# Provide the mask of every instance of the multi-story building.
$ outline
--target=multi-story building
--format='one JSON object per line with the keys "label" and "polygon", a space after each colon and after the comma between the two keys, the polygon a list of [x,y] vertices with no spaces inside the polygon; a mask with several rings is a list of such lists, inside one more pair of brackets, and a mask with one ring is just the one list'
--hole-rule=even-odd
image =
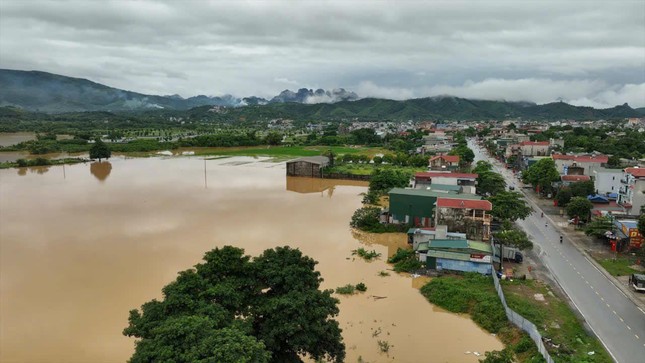
{"label": "multi-story building", "polygon": [[595,188],[598,194],[606,195],[609,194],[618,194],[621,185],[620,180],[623,176],[623,171],[618,169],[614,169],[598,168],[597,170],[593,170],[593,174],[591,174],[594,179]]}
{"label": "multi-story building", "polygon": [[412,186],[417,189],[433,185],[433,184],[448,185],[457,185],[462,187],[462,193],[475,194],[476,190],[476,180],[479,174],[467,173],[434,172],[417,172],[415,176]]}
{"label": "multi-story building", "polygon": [[429,167],[428,165],[429,170],[436,170],[451,171],[457,169],[459,165],[460,157],[457,155],[438,155],[430,158],[429,161]]}
{"label": "multi-story building", "polygon": [[490,201],[484,200],[460,199],[450,197],[448,198],[437,198],[435,213],[435,225],[446,225],[451,232],[466,233],[468,239],[479,240],[489,240],[490,236],[490,225],[493,217],[490,213],[492,209],[492,205]]}
{"label": "multi-story building", "polygon": [[602,165],[608,162],[608,155],[573,155],[553,154],[551,157],[553,158],[557,169],[561,174],[570,174],[567,172],[569,167],[574,166],[580,167],[584,169],[584,175],[594,176],[594,171],[598,172],[602,170]]}
{"label": "multi-story building", "polygon": [[629,214],[640,214],[642,206],[645,206],[645,168],[625,168],[623,174],[623,176],[620,181],[621,185],[618,193],[618,203],[624,207]]}

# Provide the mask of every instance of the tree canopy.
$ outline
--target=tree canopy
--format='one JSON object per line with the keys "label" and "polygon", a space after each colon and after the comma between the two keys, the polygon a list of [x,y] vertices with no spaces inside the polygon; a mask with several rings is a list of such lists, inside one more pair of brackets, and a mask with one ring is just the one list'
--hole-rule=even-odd
{"label": "tree canopy", "polygon": [[205,253],[204,262],[189,270],[180,272],[177,279],[164,287],[162,301],[152,300],[142,305],[141,310],[130,310],[129,325],[124,331],[124,335],[138,338],[135,351],[129,362],[199,362],[204,363],[227,362],[301,362],[300,356],[306,355],[314,360],[323,359],[339,362],[344,361],[345,351],[338,322],[331,318],[338,315],[338,300],[331,296],[332,290],[318,290],[322,279],[314,268],[317,262],[301,253],[298,249],[283,247],[267,250],[257,258],[244,255],[244,249],[226,246]]}
{"label": "tree canopy", "polygon": [[514,228],[505,230],[495,233],[495,238],[499,241],[504,245],[516,247],[521,250],[533,248],[533,244],[525,232],[521,230]]}
{"label": "tree canopy", "polygon": [[495,195],[498,193],[505,191],[507,185],[505,180],[502,175],[491,171],[485,171],[478,173],[477,184],[477,190],[479,194],[486,195]]}
{"label": "tree canopy", "polygon": [[552,189],[552,183],[560,180],[560,176],[556,168],[554,160],[550,158],[544,158],[531,165],[523,174],[523,179],[524,183],[529,183],[537,187],[542,191]]}
{"label": "tree canopy", "polygon": [[103,159],[109,159],[111,156],[111,151],[107,145],[99,138],[97,138],[92,146],[89,151],[89,155],[90,159],[99,159],[99,163]]}
{"label": "tree canopy", "polygon": [[570,186],[570,189],[573,196],[585,197],[595,194],[595,185],[593,181],[589,180],[590,181],[584,181],[572,183]]}
{"label": "tree canopy", "polygon": [[493,207],[491,213],[496,219],[503,220],[515,221],[519,219],[524,219],[530,215],[532,211],[531,207],[527,203],[526,201],[519,192],[507,191],[502,191],[487,199],[492,203]]}
{"label": "tree canopy", "polygon": [[581,220],[585,221],[589,220],[590,215],[593,205],[587,198],[583,197],[573,197],[567,205],[566,209],[567,215],[573,218],[577,217]]}
{"label": "tree canopy", "polygon": [[645,214],[641,214],[639,217],[638,222],[638,229],[641,235],[641,236],[645,236]]}
{"label": "tree canopy", "polygon": [[612,230],[612,220],[608,217],[602,216],[593,219],[585,228],[585,234],[588,235],[600,238],[605,237],[605,233]]}

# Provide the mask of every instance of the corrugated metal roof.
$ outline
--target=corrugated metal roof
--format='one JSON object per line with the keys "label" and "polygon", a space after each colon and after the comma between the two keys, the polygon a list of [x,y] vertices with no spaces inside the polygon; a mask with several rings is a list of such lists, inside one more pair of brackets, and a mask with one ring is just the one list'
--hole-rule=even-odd
{"label": "corrugated metal roof", "polygon": [[470,254],[468,253],[454,252],[438,250],[429,250],[426,252],[426,256],[439,258],[443,258],[455,260],[469,261],[470,259]]}
{"label": "corrugated metal roof", "polygon": [[462,187],[459,185],[436,184],[431,184],[430,186],[425,189],[428,190],[436,190],[455,191],[460,191]]}
{"label": "corrugated metal roof", "polygon": [[471,249],[489,253],[492,253],[492,249],[490,244],[489,243],[474,241],[468,241],[469,245]]}
{"label": "corrugated metal roof", "polygon": [[429,248],[444,248],[461,249],[465,249],[469,248],[468,241],[465,239],[434,239],[429,241]]}
{"label": "corrugated metal roof", "polygon": [[457,209],[469,209],[484,210],[488,211],[492,210],[492,205],[490,201],[482,200],[472,200],[464,198],[460,198],[461,196],[460,194],[459,198],[438,198],[436,203],[437,207],[441,207]]}
{"label": "corrugated metal roof", "polygon": [[293,162],[304,161],[317,164],[325,164],[325,165],[329,163],[329,158],[325,156],[312,156],[308,157],[303,157],[291,160],[288,162]]}
{"label": "corrugated metal roof", "polygon": [[458,173],[438,172],[417,172],[416,174],[415,172],[415,177],[423,177],[427,178],[438,177],[451,178],[472,179],[476,179],[478,176],[478,174],[468,173]]}

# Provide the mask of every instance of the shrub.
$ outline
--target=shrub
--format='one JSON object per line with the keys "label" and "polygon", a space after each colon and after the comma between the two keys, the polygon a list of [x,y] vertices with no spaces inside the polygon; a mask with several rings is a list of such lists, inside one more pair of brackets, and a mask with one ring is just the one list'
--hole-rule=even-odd
{"label": "shrub", "polygon": [[530,338],[528,335],[523,335],[519,342],[514,346],[514,351],[517,353],[522,353],[527,351],[533,348],[535,344]]}
{"label": "shrub", "polygon": [[351,295],[355,293],[355,286],[350,284],[347,284],[347,285],[340,287],[336,288],[335,292],[342,295]]}
{"label": "shrub", "polygon": [[378,258],[382,255],[374,250],[370,251],[368,251],[361,247],[361,248],[352,251],[352,255],[357,255],[367,261],[370,261],[374,259]]}
{"label": "shrub", "polygon": [[358,283],[355,287],[357,291],[364,292],[368,289],[367,288],[365,284],[363,283]]}
{"label": "shrub", "polygon": [[412,272],[417,270],[423,267],[423,262],[419,261],[414,251],[409,249],[405,249],[399,248],[396,253],[392,257],[388,259],[388,262],[394,264],[394,271],[399,272]]}

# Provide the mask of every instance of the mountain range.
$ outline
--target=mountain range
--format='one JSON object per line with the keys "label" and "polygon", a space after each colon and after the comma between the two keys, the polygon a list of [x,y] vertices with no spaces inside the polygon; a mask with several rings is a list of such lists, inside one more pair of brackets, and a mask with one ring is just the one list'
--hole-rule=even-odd
{"label": "mountain range", "polygon": [[201,106],[222,106],[233,107],[287,102],[308,103],[332,102],[358,100],[358,95],[340,88],[329,91],[321,89],[315,90],[303,88],[295,92],[286,90],[269,100],[255,96],[240,98],[229,95],[215,97],[202,95],[186,98],[177,95],[163,96],[142,94],[110,87],[84,79],[70,77],[37,71],[24,71],[0,69],[0,106],[16,106],[31,111],[54,113],[86,111],[135,111],[155,109],[163,109],[184,110]]}
{"label": "mountain range", "polygon": [[98,111],[120,112],[131,111],[181,111],[192,110],[188,113],[195,116],[213,115],[210,111],[213,106],[223,106],[230,107],[226,117],[250,119],[284,118],[318,120],[343,119],[374,120],[442,119],[449,120],[472,120],[517,118],[550,120],[569,119],[583,120],[610,119],[645,116],[645,108],[633,110],[628,104],[605,109],[575,106],[562,102],[557,102],[540,105],[529,102],[520,102],[473,100],[449,96],[428,97],[401,101],[371,98],[360,98],[356,93],[340,89],[328,91],[320,89],[314,90],[303,88],[295,92],[287,90],[270,99],[252,96],[240,98],[229,95],[214,97],[201,95],[187,98],[176,95],[163,96],[142,94],[110,87],[84,79],[68,77],[39,71],[21,71],[0,69],[0,106],[14,106],[29,111],[52,113]]}

